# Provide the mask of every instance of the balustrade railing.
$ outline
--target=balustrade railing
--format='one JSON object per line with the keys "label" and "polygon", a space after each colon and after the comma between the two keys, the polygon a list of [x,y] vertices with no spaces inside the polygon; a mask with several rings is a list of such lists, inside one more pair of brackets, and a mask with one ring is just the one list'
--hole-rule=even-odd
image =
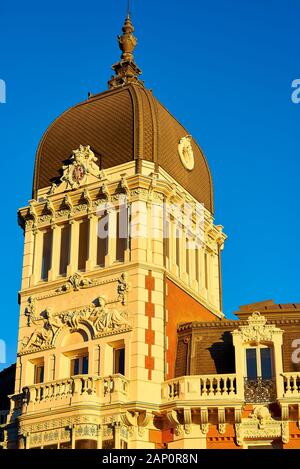
{"label": "balustrade railing", "polygon": [[225,375],[217,375],[185,376],[164,382],[162,388],[162,399],[165,401],[171,401],[177,399],[183,400],[198,399],[209,399],[209,400],[221,398],[222,399],[229,399],[237,396],[236,375],[234,374],[227,374]]}
{"label": "balustrade railing", "polygon": [[300,397],[300,372],[296,372],[292,373],[283,373],[282,375],[283,379],[283,383],[284,397],[292,397],[296,396]]}
{"label": "balustrade railing", "polygon": [[94,401],[100,404],[105,404],[107,401],[112,402],[120,400],[124,401],[128,398],[129,388],[129,381],[122,375],[118,374],[105,378],[93,375],[80,375],[45,383],[36,384],[24,387],[22,395],[23,411],[29,412],[38,406],[46,408],[49,407],[69,405],[73,403],[78,403],[87,401]]}

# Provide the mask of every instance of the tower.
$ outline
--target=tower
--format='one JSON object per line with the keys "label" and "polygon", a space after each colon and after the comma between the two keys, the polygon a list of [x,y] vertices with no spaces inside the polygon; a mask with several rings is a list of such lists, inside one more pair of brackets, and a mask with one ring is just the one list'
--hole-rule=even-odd
{"label": "tower", "polygon": [[222,319],[220,258],[225,238],[221,226],[215,226],[213,220],[213,185],[208,165],[201,149],[189,133],[148,90],[139,78],[141,71],[134,61],[133,52],[137,42],[129,14],[118,41],[122,54],[120,62],[113,65],[114,75],[109,82],[109,89],[71,108],[59,116],[46,131],[38,147],[35,164],[32,201],[19,211],[19,222],[24,231],[24,256],[20,297],[20,315],[15,393],[11,398],[11,408],[7,430],[7,446],[23,448],[154,448],[158,441],[163,444],[164,420],[167,411],[162,402],[162,386],[165,381],[174,377],[178,324],[191,321],[218,321]]}

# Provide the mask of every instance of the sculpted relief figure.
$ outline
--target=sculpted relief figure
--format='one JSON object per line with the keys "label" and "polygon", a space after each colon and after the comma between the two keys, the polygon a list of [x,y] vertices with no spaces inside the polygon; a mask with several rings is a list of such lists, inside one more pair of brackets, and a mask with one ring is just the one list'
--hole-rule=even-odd
{"label": "sculpted relief figure", "polygon": [[49,307],[43,314],[43,318],[44,324],[36,328],[30,337],[25,347],[26,349],[35,348],[40,348],[45,347],[51,345],[53,339],[57,330],[62,326],[54,316],[53,318],[53,312]]}
{"label": "sculpted relief figure", "polygon": [[79,328],[79,322],[80,320],[88,318],[93,308],[89,307],[85,307],[85,308],[78,310],[72,310],[65,313],[60,316],[61,318],[62,323],[67,326],[74,330],[78,330]]}
{"label": "sculpted relief figure", "polygon": [[123,305],[126,305],[127,303],[127,298],[129,290],[128,274],[125,272],[126,273],[122,273],[118,281],[118,297],[119,301],[121,301]]}
{"label": "sculpted relief figure", "polygon": [[32,296],[29,296],[27,302],[27,306],[25,310],[25,315],[27,318],[27,325],[28,327],[32,324],[30,323],[36,324],[36,316],[35,318],[36,310],[36,298]]}
{"label": "sculpted relief figure", "polygon": [[115,309],[107,309],[105,298],[98,298],[99,306],[95,310],[96,319],[94,323],[94,326],[97,332],[105,332],[123,327],[130,326],[130,324],[126,318],[120,313]]}

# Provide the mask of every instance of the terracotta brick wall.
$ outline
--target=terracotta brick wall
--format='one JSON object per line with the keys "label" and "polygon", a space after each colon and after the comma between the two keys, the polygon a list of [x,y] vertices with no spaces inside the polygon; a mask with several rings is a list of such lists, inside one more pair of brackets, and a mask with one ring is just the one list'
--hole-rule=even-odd
{"label": "terracotta brick wall", "polygon": [[168,340],[167,355],[168,373],[167,371],[166,379],[174,378],[177,341],[177,327],[179,323],[194,321],[213,321],[218,319],[215,315],[180,288],[167,278],[166,284],[167,286],[166,303],[167,317],[166,328],[166,332]]}

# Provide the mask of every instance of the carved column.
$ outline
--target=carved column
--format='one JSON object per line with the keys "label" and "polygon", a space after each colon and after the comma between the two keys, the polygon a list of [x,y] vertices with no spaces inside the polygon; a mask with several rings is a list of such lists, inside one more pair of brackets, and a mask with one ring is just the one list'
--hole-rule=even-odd
{"label": "carved column", "polygon": [[207,299],[207,293],[205,275],[206,275],[205,258],[205,247],[203,246],[202,245],[199,249],[199,253],[200,275],[200,279],[199,286],[200,294],[203,298]]}
{"label": "carved column", "polygon": [[28,229],[25,228],[24,239],[24,252],[23,259],[22,280],[22,284],[21,288],[23,289],[27,288],[31,285],[31,278],[33,274],[34,245],[35,238],[32,227]]}
{"label": "carved column", "polygon": [[232,334],[233,339],[233,343],[235,350],[236,375],[236,397],[244,400],[244,378],[245,374],[244,355],[245,351],[244,351],[241,333],[238,331],[233,331]]}
{"label": "carved column", "polygon": [[153,224],[152,221],[152,201],[148,201],[146,205],[147,211],[147,227],[146,225],[147,234],[146,232],[147,238],[147,245],[146,258],[147,262],[152,263],[152,243],[155,235],[156,237],[157,235],[158,234],[154,233],[155,227],[157,223],[156,219]]}
{"label": "carved column", "polygon": [[224,434],[226,431],[226,423],[225,412],[225,408],[221,407],[218,407],[218,430],[220,434]]}
{"label": "carved column", "polygon": [[69,264],[67,268],[67,276],[70,276],[76,272],[78,268],[78,261],[79,239],[79,225],[77,221],[73,220],[71,223],[70,249],[70,255]]}
{"label": "carved column", "polygon": [[175,219],[171,215],[170,220],[170,263],[171,269],[170,269],[173,274],[177,276],[179,271],[179,264],[180,260],[178,259],[177,258],[177,247],[176,249],[177,241],[177,230],[176,228],[177,224]]}
{"label": "carved column", "polygon": [[90,271],[94,269],[96,265],[97,261],[97,239],[98,217],[95,215],[90,215],[89,218],[89,232],[88,253],[88,259],[86,262],[86,266],[85,270]]}
{"label": "carved column", "polygon": [[284,383],[282,375],[283,371],[282,352],[282,344],[283,340],[282,335],[282,331],[273,333],[274,355],[275,374],[276,386],[277,398],[281,399],[282,398],[284,397]]}
{"label": "carved column", "polygon": [[58,276],[59,272],[60,252],[61,234],[61,228],[58,226],[53,225],[52,230],[52,247],[51,264],[51,268],[48,275],[48,280],[51,281],[55,280]]}

